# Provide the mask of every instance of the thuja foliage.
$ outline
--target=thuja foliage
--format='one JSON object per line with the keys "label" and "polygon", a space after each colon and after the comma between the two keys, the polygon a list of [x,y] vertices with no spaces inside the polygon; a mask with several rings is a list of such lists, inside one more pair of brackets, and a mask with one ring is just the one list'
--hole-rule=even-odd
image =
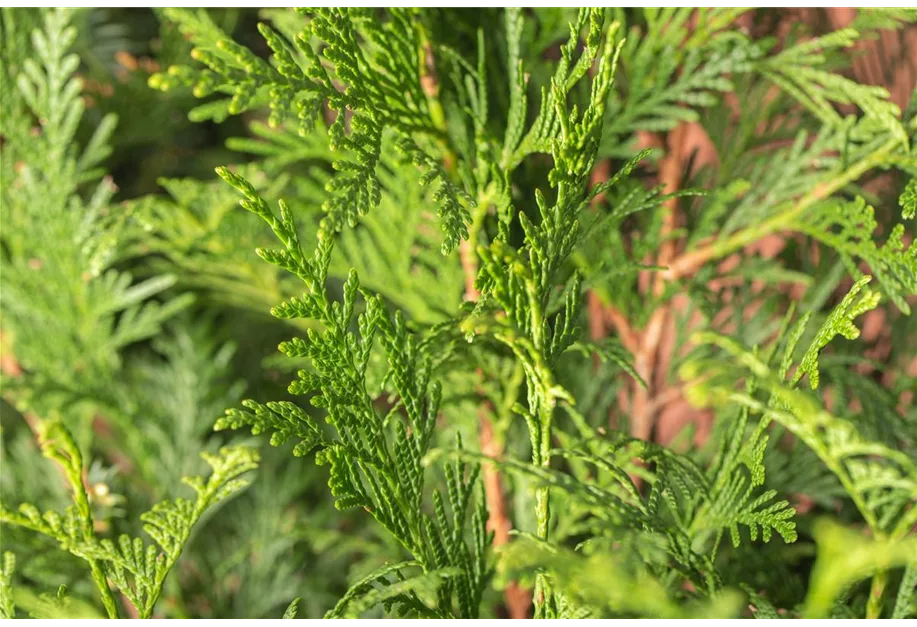
{"label": "thuja foliage", "polygon": [[[128,16],[60,10],[3,10],[1,81],[3,437],[0,615],[20,616],[411,617],[917,617],[917,337],[917,248],[913,244],[917,198],[917,88],[904,108],[883,87],[858,82],[850,60],[879,37],[902,37],[917,15],[909,10],[860,11],[847,29],[778,28],[779,14],[733,9],[318,9],[249,12],[161,9],[154,57],[138,63]],[[128,161],[118,137],[149,132],[109,86],[175,118],[225,130],[225,147],[174,150],[163,157],[195,162],[145,195],[120,191],[105,164]],[[183,144],[186,126],[163,126],[157,145]],[[118,49],[120,68],[96,61]],[[217,164],[212,179],[199,174],[200,162]]]}

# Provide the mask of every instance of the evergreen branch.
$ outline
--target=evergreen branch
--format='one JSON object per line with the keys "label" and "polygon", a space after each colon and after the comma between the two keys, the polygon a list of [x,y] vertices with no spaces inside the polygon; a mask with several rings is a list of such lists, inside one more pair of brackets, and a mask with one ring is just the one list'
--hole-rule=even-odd
{"label": "evergreen branch", "polygon": [[351,601],[361,596],[365,596],[367,592],[373,589],[373,584],[378,582],[384,585],[389,584],[386,576],[393,575],[400,576],[400,570],[420,566],[420,563],[413,561],[407,561],[394,564],[386,564],[374,570],[367,575],[354,582],[334,607],[326,613],[325,618],[342,618]]}
{"label": "evergreen branch", "polygon": [[15,608],[12,589],[12,580],[16,562],[15,555],[8,551],[3,553],[3,557],[2,566],[0,566],[0,618],[7,619],[11,619],[15,617]]}
{"label": "evergreen branch", "polygon": [[907,618],[917,613],[917,603],[913,600],[917,591],[917,563],[912,562],[905,567],[905,571],[902,577],[891,618],[894,619],[900,619]]}
{"label": "evergreen branch", "polygon": [[850,319],[876,304],[875,298],[868,291],[858,302],[854,298],[868,279],[863,279],[836,309],[816,336],[792,382],[788,386],[756,356],[743,350],[735,341],[710,333],[700,334],[696,339],[702,343],[712,343],[740,362],[757,383],[771,394],[771,401],[765,404],[747,393],[737,393],[724,386],[725,381],[715,381],[722,370],[715,362],[690,362],[683,367],[683,376],[690,380],[700,366],[713,376],[713,380],[695,387],[693,395],[697,402],[708,403],[712,395],[735,402],[782,424],[804,442],[837,477],[876,537],[900,538],[910,527],[913,514],[903,505],[917,496],[917,463],[906,453],[863,438],[853,424],[829,413],[810,397],[794,389],[793,385],[803,377],[799,370],[810,373],[817,372],[817,354],[834,335],[854,336]]}
{"label": "evergreen branch", "polygon": [[[39,436],[43,454],[60,465],[70,485],[76,515],[75,520],[68,514],[68,523],[77,522],[79,529],[68,530],[66,537],[61,533],[61,529],[53,523],[40,525],[39,530],[47,535],[50,530],[65,549],[67,542],[82,543],[91,543],[94,539],[94,524],[91,507],[83,482],[83,463],[81,453],[69,431],[57,420],[40,423]],[[104,573],[104,567],[97,559],[86,558],[90,568],[93,580],[100,594],[104,606],[109,618],[119,618],[119,611]],[[48,522],[46,517],[42,522]]]}
{"label": "evergreen branch", "polygon": [[185,482],[195,490],[197,497],[193,503],[184,499],[160,502],[140,517],[145,522],[144,529],[155,541],[158,546],[146,545],[141,539],[120,535],[117,546],[111,540],[97,538],[89,497],[83,484],[83,466],[81,453],[69,431],[59,420],[40,423],[40,436],[43,453],[60,465],[71,487],[73,504],[63,517],[53,510],[43,514],[34,506],[27,503],[20,505],[18,513],[0,507],[0,522],[26,528],[54,539],[65,550],[87,562],[109,618],[118,618],[118,607],[108,582],[120,589],[142,618],[150,617],[159,598],[166,578],[188,542],[192,529],[207,509],[245,487],[248,482],[239,476],[257,468],[259,458],[254,450],[242,447],[222,449],[219,454],[201,453],[213,471],[205,483],[200,477],[185,478]]}
{"label": "evergreen branch", "polygon": [[763,222],[742,230],[726,238],[687,252],[676,258],[664,273],[666,280],[675,280],[693,273],[704,264],[712,260],[721,258],[767,235],[788,228],[796,218],[817,203],[826,199],[862,176],[887,162],[892,153],[902,145],[899,138],[892,137],[865,157],[818,185],[793,203],[789,203]]}
{"label": "evergreen branch", "polygon": [[140,618],[150,618],[161,595],[165,579],[181,555],[190,538],[192,530],[207,510],[247,486],[249,481],[240,477],[257,468],[260,458],[257,452],[247,447],[222,448],[218,454],[200,453],[212,470],[206,481],[199,477],[187,477],[182,480],[196,492],[196,500],[192,502],[181,498],[159,502],[149,511],[141,515],[145,531],[157,545],[146,545],[141,539],[120,535],[117,546],[110,540],[105,539],[77,548],[77,553],[101,560],[108,577],[127,597],[138,611]]}
{"label": "evergreen branch", "polygon": [[[403,315],[399,310],[392,319],[385,310],[381,298],[361,290],[356,271],[351,271],[343,288],[343,301],[333,300],[326,284],[334,239],[328,232],[320,232],[317,249],[310,260],[304,255],[291,210],[281,200],[279,219],[247,180],[221,167],[217,174],[243,194],[242,206],[265,219],[285,248],[277,250],[258,249],[259,256],[301,278],[309,291],[272,310],[275,317],[310,317],[322,322],[323,331],[308,330],[305,338],[294,338],[279,347],[288,357],[309,359],[314,371],[301,370],[289,389],[292,394],[313,395],[310,403],[327,411],[326,421],[334,427],[338,438],[324,441],[303,412],[290,405],[261,406],[248,401],[255,414],[230,410],[217,427],[251,426],[256,431],[266,428],[276,429],[273,438],[278,443],[294,436],[302,440],[296,452],[303,454],[315,444],[322,444],[315,461],[330,466],[329,486],[338,509],[362,507],[428,571],[458,568],[454,584],[446,583],[444,590],[457,596],[460,616],[475,616],[482,588],[487,579],[483,502],[470,516],[475,543],[471,552],[461,531],[469,518],[467,505],[478,475],[475,469],[466,478],[466,468],[456,468],[447,494],[454,518],[451,524],[445,519],[441,493],[434,492],[435,519],[422,512],[425,475],[420,461],[429,447],[441,399],[441,386],[430,379],[430,357],[407,329]],[[377,414],[366,377],[372,355],[377,352],[376,338],[389,367],[382,382],[390,382],[396,406],[383,418]],[[442,615],[454,615],[449,593],[439,597],[437,608]],[[354,320],[357,295],[362,295],[366,310]],[[374,594],[368,598],[383,602],[392,597]],[[407,604],[404,611],[417,611],[422,604]],[[413,584],[405,584],[405,590],[414,591]]]}
{"label": "evergreen branch", "polygon": [[904,190],[899,198],[899,203],[902,209],[902,217],[905,219],[910,219],[917,216],[917,178],[911,178],[908,182]]}
{"label": "evergreen branch", "polygon": [[851,275],[857,277],[860,273],[856,259],[867,263],[887,296],[905,314],[911,313],[906,297],[917,293],[917,248],[903,244],[904,224],[898,224],[892,230],[885,244],[879,248],[873,240],[874,232],[878,225],[874,216],[874,209],[858,196],[854,202],[825,202],[813,205],[805,216],[801,216],[791,223],[791,228],[827,245],[837,251]]}

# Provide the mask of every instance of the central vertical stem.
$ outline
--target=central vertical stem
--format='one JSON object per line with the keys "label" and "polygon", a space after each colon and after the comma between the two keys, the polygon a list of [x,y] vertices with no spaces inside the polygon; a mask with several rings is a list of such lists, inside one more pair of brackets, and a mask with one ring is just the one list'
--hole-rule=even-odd
{"label": "central vertical stem", "polygon": [[888,575],[887,571],[883,569],[875,573],[872,579],[870,592],[867,603],[866,614],[866,619],[876,619],[881,618],[884,591],[887,583]]}
{"label": "central vertical stem", "polygon": [[[533,452],[533,463],[547,469],[550,465],[551,433],[553,418],[552,404],[549,398],[542,398],[538,418],[540,429],[539,448]],[[540,574],[536,576],[534,596],[534,618],[549,618],[553,617],[555,607],[551,582],[547,576]],[[548,487],[542,486],[536,490],[536,509],[537,529],[536,534],[539,539],[548,541],[551,511],[550,506],[550,493]]]}
{"label": "central vertical stem", "polygon": [[[544,380],[550,380],[550,373],[542,373],[548,376],[530,375],[529,386],[536,391],[537,404],[538,446],[532,452],[533,464],[547,469],[550,464],[551,436],[554,400],[548,386],[544,384]],[[536,283],[532,279],[528,279],[525,284],[530,307],[530,315],[531,335],[536,353],[543,358],[545,353],[543,327],[544,320],[543,305]],[[553,592],[550,580],[543,574],[538,574],[536,578],[534,596],[534,618],[551,618],[554,613]],[[545,542],[548,538],[550,521],[550,494],[547,486],[537,488],[536,500],[537,537]],[[547,368],[539,358],[538,363],[533,364],[534,369]]]}

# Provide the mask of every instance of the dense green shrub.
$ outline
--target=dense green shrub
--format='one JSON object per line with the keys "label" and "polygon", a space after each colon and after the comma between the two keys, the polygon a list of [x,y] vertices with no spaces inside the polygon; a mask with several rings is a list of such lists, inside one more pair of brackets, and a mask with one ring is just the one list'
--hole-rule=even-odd
{"label": "dense green shrub", "polygon": [[916,304],[917,89],[903,112],[883,87],[859,84],[849,69],[854,49],[917,21],[914,10],[860,11],[849,28],[824,32],[777,28],[774,12],[727,9],[537,10],[332,9],[243,11],[165,10],[149,12],[5,9],[0,15],[0,133],[3,391],[0,610],[2,616],[271,617],[281,616],[542,617],[905,617],[917,615],[917,329],[910,309]]}

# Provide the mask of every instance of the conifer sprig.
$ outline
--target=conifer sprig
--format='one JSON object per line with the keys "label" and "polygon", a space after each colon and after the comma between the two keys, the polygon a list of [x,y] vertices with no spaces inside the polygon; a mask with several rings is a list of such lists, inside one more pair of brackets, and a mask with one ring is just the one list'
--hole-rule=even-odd
{"label": "conifer sprig", "polygon": [[[421,461],[430,445],[440,406],[441,390],[439,383],[431,380],[431,357],[408,329],[400,311],[390,318],[380,297],[362,290],[356,273],[352,269],[343,287],[343,301],[333,300],[326,285],[335,236],[323,231],[311,259],[304,254],[291,211],[281,200],[279,219],[246,180],[221,167],[217,173],[245,196],[240,204],[266,221],[282,244],[283,249],[258,249],[259,256],[300,277],[308,291],[272,309],[272,314],[280,318],[309,318],[320,322],[324,328],[280,344],[280,350],[290,358],[308,358],[312,370],[301,369],[288,390],[295,395],[310,395],[310,404],[327,412],[326,421],[334,427],[337,438],[323,438],[310,416],[291,403],[262,405],[249,401],[245,404],[256,413],[233,410],[217,422],[216,429],[250,427],[254,433],[273,429],[272,444],[278,445],[295,436],[299,441],[293,453],[301,455],[318,446],[316,461],[330,467],[329,487],[338,509],[362,507],[423,567],[427,583],[440,584],[434,607],[424,603],[419,589],[406,585],[396,594],[379,596],[375,588],[360,589],[365,596],[395,606],[403,614],[474,617],[489,573],[486,563],[486,508],[476,487],[478,470],[461,464],[446,468],[446,498],[439,490],[433,492],[433,516],[424,512],[425,474]],[[367,374],[372,356],[381,352],[388,364],[381,393],[390,385],[391,406],[383,416],[376,410],[377,394],[371,394]],[[358,294],[363,299],[365,311],[355,316]],[[440,571],[450,576],[428,581],[430,573]]]}
{"label": "conifer sprig", "polygon": [[83,481],[84,466],[81,453],[69,430],[57,419],[40,424],[40,435],[43,454],[60,465],[71,489],[73,503],[63,515],[54,511],[42,512],[35,506],[26,502],[13,511],[0,504],[0,523],[22,527],[52,538],[65,550],[87,562],[109,618],[119,618],[118,604],[109,585],[109,581],[126,596],[141,618],[151,617],[167,576],[180,556],[195,526],[206,510],[247,486],[249,481],[241,476],[257,467],[259,458],[254,450],[243,447],[222,449],[218,454],[201,454],[213,470],[205,482],[201,477],[188,477],[183,480],[197,492],[194,503],[181,498],[158,503],[141,517],[145,524],[144,529],[156,544],[147,544],[141,539],[122,534],[116,543],[96,535],[92,506]]}

